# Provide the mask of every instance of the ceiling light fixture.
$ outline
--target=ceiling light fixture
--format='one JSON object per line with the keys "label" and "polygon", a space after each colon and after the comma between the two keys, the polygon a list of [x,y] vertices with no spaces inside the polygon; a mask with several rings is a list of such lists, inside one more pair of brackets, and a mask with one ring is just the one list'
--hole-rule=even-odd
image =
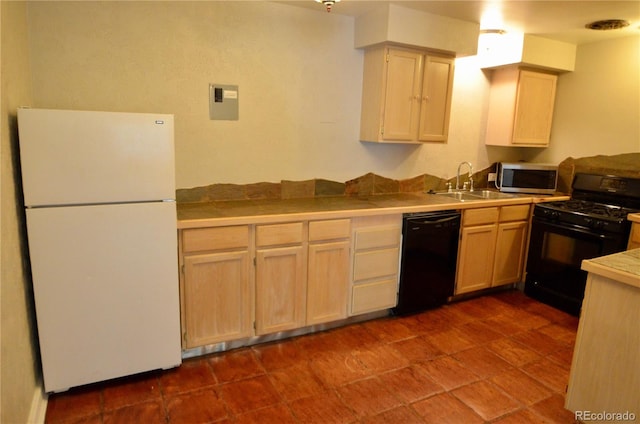
{"label": "ceiling light fixture", "polygon": [[502,35],[506,33],[506,31],[501,29],[482,29],[478,32],[480,32],[480,34],[491,34]]}
{"label": "ceiling light fixture", "polygon": [[489,54],[493,55],[503,51],[505,47],[505,42],[506,38],[503,36],[507,33],[504,29],[482,29],[479,31],[478,44],[478,54]]}
{"label": "ceiling light fixture", "polygon": [[600,30],[602,31],[607,30],[611,30],[620,29],[629,26],[629,22],[625,20],[619,19],[608,19],[606,20],[601,20],[592,22],[585,25],[585,28],[595,30]]}
{"label": "ceiling light fixture", "polygon": [[340,2],[340,0],[315,0],[316,2],[324,4],[326,7],[327,12],[331,12],[331,9],[334,4],[338,2]]}

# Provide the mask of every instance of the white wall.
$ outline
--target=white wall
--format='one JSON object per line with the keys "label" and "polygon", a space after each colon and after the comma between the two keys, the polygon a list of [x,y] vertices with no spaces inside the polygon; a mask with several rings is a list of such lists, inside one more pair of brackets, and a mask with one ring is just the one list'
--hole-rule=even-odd
{"label": "white wall", "polygon": [[[343,181],[371,172],[401,180],[425,173],[452,178],[460,161],[471,161],[478,170],[495,161],[537,158],[541,149],[485,147],[484,136],[489,84],[487,75],[479,69],[475,56],[456,60],[449,142],[421,145],[380,145],[358,142],[363,52],[353,48],[354,18],[276,3],[252,1],[152,2],[86,2],[33,2],[28,5],[34,100],[34,106],[41,107],[158,112],[176,114],[177,187],[181,188],[218,183],[241,183],[319,178]],[[568,155],[581,156],[592,154],[579,138],[564,136],[576,134],[577,127],[588,133],[594,117],[590,116],[584,122],[572,120],[553,130],[554,146],[540,157],[558,163]],[[208,83],[239,84],[240,104],[239,121],[211,121],[208,117]],[[564,90],[564,75],[559,84],[558,120],[566,118],[562,111],[583,100],[561,99],[590,88],[594,79],[578,80],[576,89]],[[617,139],[601,148],[598,153],[629,151],[628,142]],[[622,46],[621,52],[633,46]]]}
{"label": "white wall", "polygon": [[568,157],[578,157],[636,152],[640,152],[640,36],[633,36],[616,40],[580,45],[577,50],[575,71],[561,75],[558,82],[556,106],[554,112],[551,146],[531,158],[536,161],[557,163]]}
{"label": "white wall", "polygon": [[27,274],[27,261],[24,257],[25,248],[23,220],[19,198],[20,189],[16,179],[17,140],[16,119],[16,106],[30,101],[30,78],[27,54],[27,31],[26,4],[22,2],[2,2],[0,4],[1,25],[0,40],[1,61],[0,82],[2,88],[0,100],[0,135],[1,223],[1,271],[0,275],[1,325],[0,423],[26,423],[30,421],[29,416],[33,401],[40,398],[39,375],[39,360],[35,346],[34,318],[32,304],[31,284]]}
{"label": "white wall", "polygon": [[[139,2],[36,2],[28,4],[35,101],[35,106],[41,107],[163,112],[176,114],[177,187],[185,187],[226,182],[239,183],[320,178],[343,181],[371,172],[394,178],[407,178],[427,172],[438,175],[452,175],[459,161],[468,160],[478,167],[490,163],[486,151],[479,144],[487,86],[486,77],[470,62],[458,64],[449,143],[421,146],[375,145],[358,142],[363,52],[353,48],[354,18],[279,4],[259,2]],[[210,121],[208,117],[208,83],[239,84],[240,106],[238,121]]]}

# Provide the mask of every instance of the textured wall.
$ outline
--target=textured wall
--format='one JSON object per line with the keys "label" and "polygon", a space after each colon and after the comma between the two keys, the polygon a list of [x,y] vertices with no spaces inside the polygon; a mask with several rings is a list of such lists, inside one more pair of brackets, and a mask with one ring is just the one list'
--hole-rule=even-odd
{"label": "textured wall", "polygon": [[[342,182],[370,172],[399,180],[427,173],[451,179],[459,162],[469,160],[478,170],[499,159],[520,159],[518,152],[501,149],[489,153],[482,143],[489,81],[471,57],[458,62],[455,79],[449,144],[431,143],[423,145],[381,145],[358,142],[360,116],[363,52],[354,48],[354,18],[269,2],[34,2],[29,4],[29,21],[35,104],[42,107],[165,112],[176,114],[177,186],[181,188],[217,183],[242,183],[323,178]],[[208,117],[208,83],[239,84],[239,121],[210,121]]]}
{"label": "textured wall", "polygon": [[0,3],[1,81],[0,135],[1,225],[1,261],[0,272],[1,328],[0,332],[1,342],[1,406],[0,423],[27,423],[32,401],[39,394],[38,378],[39,360],[34,344],[35,336],[31,284],[27,276],[26,250],[19,187],[16,182],[17,154],[16,107],[30,102],[29,77],[27,51],[26,2],[4,2]]}
{"label": "textured wall", "polygon": [[548,149],[540,150],[532,159],[543,162],[558,163],[568,157],[574,158],[640,152],[640,35],[613,40],[582,45],[577,48],[575,72],[561,74],[558,82],[557,97],[552,130],[552,144]]}
{"label": "textured wall", "polygon": [[[458,163],[469,160],[476,169],[484,169],[493,162],[525,160],[559,163],[565,158],[639,151],[638,37],[578,46],[576,72],[561,74],[550,149],[487,147],[484,143],[489,84],[488,75],[480,69],[475,56],[457,59],[448,143],[427,143],[423,145],[381,145],[358,142],[363,52],[353,48],[354,18],[271,2],[244,1],[164,2],[29,2],[29,29],[35,104],[43,107],[165,112],[176,114],[176,162],[177,187],[182,188],[218,183],[244,183],[323,178],[342,182],[372,172],[392,179],[406,179],[426,173],[448,179],[454,176]],[[208,116],[208,83],[239,84],[240,106],[238,121],[209,121]]]}

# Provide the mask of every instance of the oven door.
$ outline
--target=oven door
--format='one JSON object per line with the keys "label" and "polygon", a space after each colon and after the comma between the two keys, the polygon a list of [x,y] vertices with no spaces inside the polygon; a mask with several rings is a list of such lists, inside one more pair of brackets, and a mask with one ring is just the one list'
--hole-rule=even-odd
{"label": "oven door", "polygon": [[624,250],[624,239],[618,234],[604,234],[597,231],[569,225],[549,222],[533,216],[527,266],[527,275],[525,283],[525,293],[530,296],[574,315],[579,315],[586,283],[586,272],[580,269],[582,260],[609,254]]}

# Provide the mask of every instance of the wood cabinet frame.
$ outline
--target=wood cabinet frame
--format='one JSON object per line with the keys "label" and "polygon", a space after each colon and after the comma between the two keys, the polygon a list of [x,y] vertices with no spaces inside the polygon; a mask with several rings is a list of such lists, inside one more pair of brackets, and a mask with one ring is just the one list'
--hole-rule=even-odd
{"label": "wood cabinet frame", "polygon": [[368,49],[365,53],[360,137],[362,141],[393,143],[418,143],[428,141],[447,141],[454,71],[454,58],[426,51],[394,46],[384,45]]}

